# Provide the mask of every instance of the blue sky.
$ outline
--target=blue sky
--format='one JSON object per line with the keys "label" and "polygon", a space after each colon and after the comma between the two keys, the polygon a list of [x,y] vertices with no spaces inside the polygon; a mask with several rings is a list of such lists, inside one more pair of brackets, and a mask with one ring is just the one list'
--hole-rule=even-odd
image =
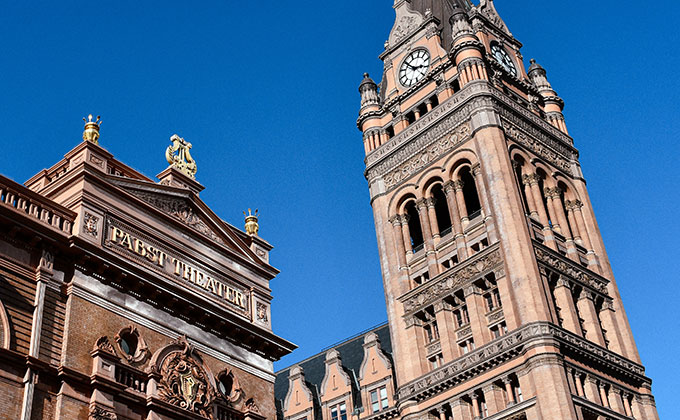
{"label": "blue sky", "polygon": [[[341,2],[219,1],[183,2],[167,0],[100,2],[2,2],[0,25],[0,125],[4,151],[0,172],[22,182],[40,169],[51,166],[80,141],[83,115],[91,113],[103,115],[101,144],[121,160],[151,177],[166,167],[163,154],[172,134],[179,134],[195,145],[192,153],[199,164],[198,179],[207,188],[200,196],[222,217],[240,227],[244,208],[257,207],[261,212],[261,235],[275,246],[271,262],[283,272],[272,284],[275,299],[273,321],[277,333],[301,346],[276,366],[281,368],[386,319],[375,235],[363,171],[363,145],[355,124],[359,102],[357,87],[365,70],[378,79],[383,67],[377,58],[394,20],[390,0],[345,0]],[[567,124],[579,150],[595,210],[648,375],[653,378],[661,418],[680,418],[675,389],[680,322],[675,312],[680,296],[677,273],[678,199],[678,64],[677,3],[666,0],[635,7],[622,2],[497,0],[497,6],[513,34],[524,43],[524,58],[535,58],[545,67],[555,90],[565,99]]]}

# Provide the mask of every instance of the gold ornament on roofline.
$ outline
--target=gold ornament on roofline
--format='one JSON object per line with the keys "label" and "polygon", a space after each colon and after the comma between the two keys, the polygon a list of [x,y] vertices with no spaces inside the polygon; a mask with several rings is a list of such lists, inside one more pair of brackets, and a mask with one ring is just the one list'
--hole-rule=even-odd
{"label": "gold ornament on roofline", "polygon": [[246,233],[250,236],[257,236],[259,232],[259,226],[258,222],[259,212],[256,208],[254,215],[249,207],[247,214],[245,211],[243,213],[245,217],[245,229]]}
{"label": "gold ornament on roofline", "polygon": [[98,144],[98,140],[100,135],[99,132],[100,126],[102,122],[100,116],[96,116],[96,120],[93,120],[93,115],[89,114],[86,118],[82,118],[85,123],[83,135],[83,140]]}
{"label": "gold ornament on roofline", "polygon": [[193,145],[177,135],[173,135],[170,139],[172,143],[166,150],[166,159],[170,165],[191,178],[194,179],[197,171],[197,166],[189,151]]}

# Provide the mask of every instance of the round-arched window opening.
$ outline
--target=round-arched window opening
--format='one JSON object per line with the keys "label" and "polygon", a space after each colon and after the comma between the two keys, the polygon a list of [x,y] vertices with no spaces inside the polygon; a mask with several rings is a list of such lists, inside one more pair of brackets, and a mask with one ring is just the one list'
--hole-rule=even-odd
{"label": "round-arched window opening", "polygon": [[121,335],[119,344],[122,351],[129,356],[133,357],[136,355],[138,347],[138,338],[133,334],[129,333],[125,333]]}
{"label": "round-arched window opening", "polygon": [[218,388],[222,394],[223,395],[228,398],[230,397],[233,391],[233,383],[234,385],[233,379],[231,375],[222,375],[219,380]]}

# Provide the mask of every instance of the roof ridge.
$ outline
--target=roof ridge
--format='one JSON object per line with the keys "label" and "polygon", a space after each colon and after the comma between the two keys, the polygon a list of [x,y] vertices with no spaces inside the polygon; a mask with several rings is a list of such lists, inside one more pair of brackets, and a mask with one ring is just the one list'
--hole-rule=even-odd
{"label": "roof ridge", "polygon": [[388,325],[388,321],[384,321],[379,324],[355,334],[334,344],[321,349],[321,350],[306,358],[298,362],[292,364],[273,373],[277,375],[289,369],[293,366],[297,365],[301,365],[310,360],[329,350],[350,342],[359,338],[372,331],[374,331],[387,325]]}

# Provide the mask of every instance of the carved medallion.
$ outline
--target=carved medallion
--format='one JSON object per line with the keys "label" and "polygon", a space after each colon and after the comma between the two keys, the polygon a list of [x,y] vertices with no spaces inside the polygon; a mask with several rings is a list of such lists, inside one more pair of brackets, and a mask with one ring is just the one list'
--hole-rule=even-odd
{"label": "carved medallion", "polygon": [[191,356],[192,350],[188,345],[184,351],[172,353],[163,361],[160,369],[162,378],[159,384],[159,393],[162,399],[171,404],[208,418],[213,418],[211,406],[214,399],[214,394],[210,386],[208,378],[198,362]]}

